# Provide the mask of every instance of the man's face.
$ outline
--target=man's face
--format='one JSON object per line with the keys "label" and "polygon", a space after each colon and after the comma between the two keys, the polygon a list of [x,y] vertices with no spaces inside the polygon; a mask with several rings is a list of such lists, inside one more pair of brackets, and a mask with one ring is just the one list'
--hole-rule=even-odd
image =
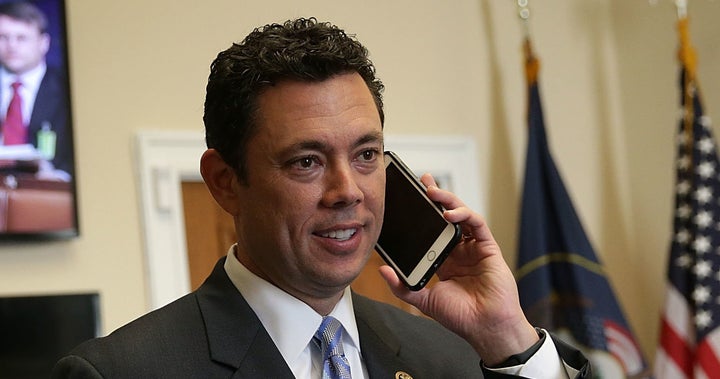
{"label": "man's face", "polygon": [[250,139],[246,152],[248,183],[238,185],[239,213],[235,218],[239,240],[238,258],[255,273],[299,299],[335,297],[357,276],[365,264],[379,235],[383,218],[385,178],[382,129],[378,111],[368,88],[360,76],[355,73],[340,75],[319,83],[286,81],[268,88],[259,98],[257,134]]}
{"label": "man's face", "polygon": [[40,31],[37,25],[14,19],[4,15],[0,15],[0,63],[9,71],[15,74],[22,74],[38,66],[44,59],[49,47],[49,35]]}

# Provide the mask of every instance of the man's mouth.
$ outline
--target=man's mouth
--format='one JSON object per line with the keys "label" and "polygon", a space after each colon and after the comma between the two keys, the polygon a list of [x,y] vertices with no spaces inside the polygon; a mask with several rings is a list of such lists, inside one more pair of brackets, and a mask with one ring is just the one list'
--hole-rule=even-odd
{"label": "man's mouth", "polygon": [[335,239],[335,240],[344,241],[349,239],[356,234],[357,230],[356,228],[351,228],[349,229],[345,229],[328,231],[320,234],[321,237]]}

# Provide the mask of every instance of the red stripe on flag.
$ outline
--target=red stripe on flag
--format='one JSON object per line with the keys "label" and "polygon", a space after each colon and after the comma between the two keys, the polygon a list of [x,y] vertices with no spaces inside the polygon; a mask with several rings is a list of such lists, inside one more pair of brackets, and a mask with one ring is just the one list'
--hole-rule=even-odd
{"label": "red stripe on flag", "polygon": [[685,373],[686,377],[692,377],[693,368],[693,356],[691,348],[687,345],[685,340],[679,335],[675,331],[667,321],[663,316],[661,328],[660,344],[668,357],[673,360],[680,370]]}
{"label": "red stripe on flag", "polygon": [[635,341],[631,333],[621,325],[610,320],[605,320],[604,322],[608,351],[622,364],[625,374],[635,374],[643,370],[643,363],[639,347]]}
{"label": "red stripe on flag", "polygon": [[720,374],[720,362],[711,345],[709,344],[707,338],[698,345],[697,350],[697,363],[710,378],[714,375]]}

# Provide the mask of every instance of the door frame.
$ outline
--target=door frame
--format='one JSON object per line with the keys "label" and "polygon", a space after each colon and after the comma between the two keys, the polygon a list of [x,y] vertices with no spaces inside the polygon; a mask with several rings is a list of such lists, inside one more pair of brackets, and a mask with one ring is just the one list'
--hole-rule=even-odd
{"label": "door frame", "polygon": [[181,188],[182,181],[202,181],[199,168],[199,158],[205,150],[203,133],[186,131],[138,131],[135,140],[139,185],[145,264],[147,310],[154,310],[190,292],[190,283]]}
{"label": "door frame", "polygon": [[[206,149],[203,132],[174,130],[147,130],[136,133],[134,154],[137,159],[138,183],[145,261],[147,310],[154,310],[190,292],[190,281],[181,188],[181,182],[202,181],[199,168],[200,157]],[[385,135],[385,147],[399,154],[408,166],[418,174],[429,172],[446,180],[451,190],[461,197],[467,205],[478,212],[483,213],[483,194],[480,189],[479,168],[473,136],[456,135]]]}

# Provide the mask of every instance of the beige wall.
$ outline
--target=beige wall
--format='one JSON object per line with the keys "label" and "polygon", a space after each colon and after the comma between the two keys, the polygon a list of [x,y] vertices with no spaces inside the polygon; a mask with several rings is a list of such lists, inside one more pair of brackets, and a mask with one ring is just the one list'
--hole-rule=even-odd
{"label": "beige wall", "polygon": [[[255,26],[296,16],[311,15],[330,20],[357,34],[370,50],[386,87],[387,129],[388,133],[467,134],[476,140],[488,218],[511,266],[515,261],[516,235],[525,150],[525,93],[520,48],[522,35],[513,0],[458,0],[453,2],[400,0],[344,1],[283,1],[107,0],[99,1],[67,0],[74,102],[81,237],[70,241],[0,246],[0,294],[31,294],[96,290],[101,293],[104,329],[108,332],[147,311],[147,301],[142,233],[132,141],[136,132],[144,129],[202,130],[202,104],[209,63],[219,51],[248,33]],[[530,30],[542,62],[541,85],[551,147],[579,213],[647,355],[654,354],[671,222],[675,120],[677,113],[674,12],[669,0],[653,7],[645,1],[603,0],[551,0],[533,2]],[[720,11],[720,3],[700,0],[691,3],[692,33],[700,54],[700,74],[710,115],[720,111],[720,73],[710,69],[720,63],[714,16]]]}

